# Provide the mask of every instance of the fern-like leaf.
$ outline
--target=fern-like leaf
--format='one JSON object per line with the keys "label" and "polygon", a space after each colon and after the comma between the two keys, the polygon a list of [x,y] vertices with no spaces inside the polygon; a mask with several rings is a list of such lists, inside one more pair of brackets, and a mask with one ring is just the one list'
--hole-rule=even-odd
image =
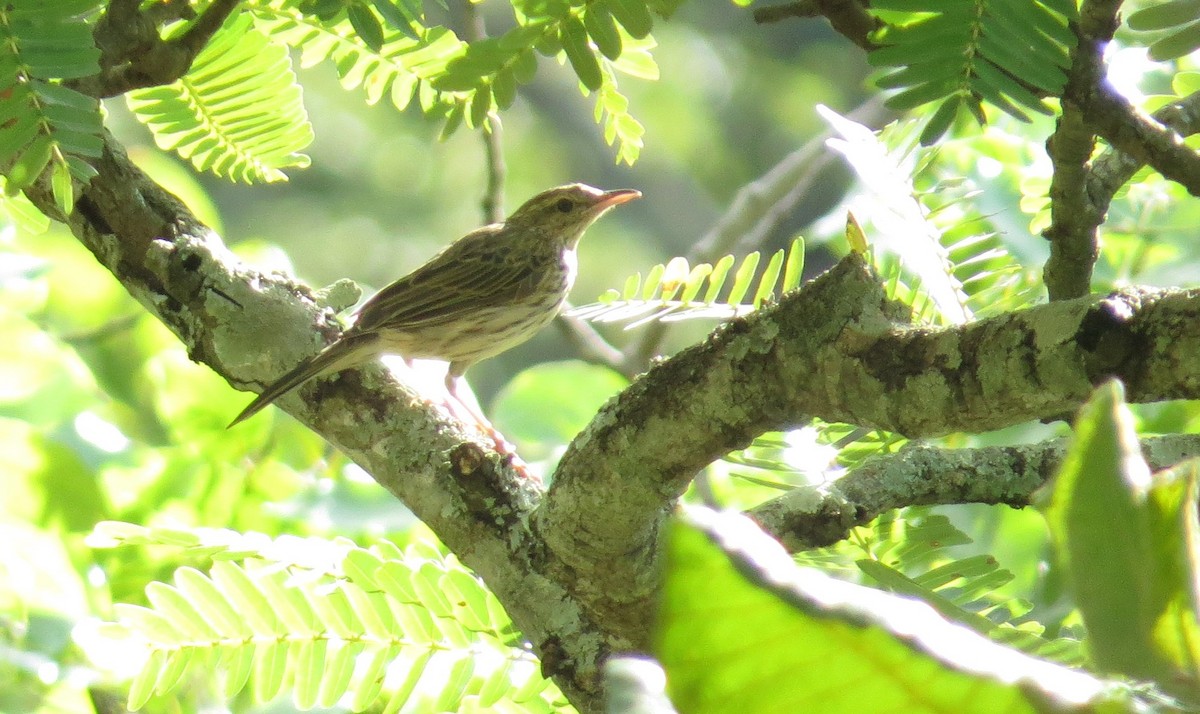
{"label": "fern-like leaf", "polygon": [[890,21],[877,39],[882,47],[871,52],[868,59],[875,66],[899,67],[879,80],[881,87],[901,90],[887,101],[890,107],[903,111],[934,102],[940,102],[921,138],[923,145],[933,144],[948,129],[956,116],[966,110],[982,121],[981,102],[986,102],[1025,122],[1029,120],[1026,110],[1044,114],[1052,113],[1039,97],[1058,94],[1065,83],[1069,48],[1076,42],[1067,22],[1075,14],[1073,3],[1020,0],[977,0],[954,3],[902,0],[884,0],[872,3],[872,10]]}
{"label": "fern-like leaf", "polygon": [[299,0],[260,0],[251,6],[258,28],[301,52],[301,65],[306,68],[327,61],[333,65],[343,86],[348,89],[362,88],[370,105],[388,97],[397,109],[405,109],[414,98],[418,98],[424,112],[445,111],[451,106],[462,103],[465,99],[453,93],[445,95],[429,86],[429,82],[444,75],[448,64],[466,51],[466,45],[447,29],[442,27],[424,28],[412,22],[407,33],[385,27],[381,45],[375,50],[362,42],[348,18],[338,15],[327,20],[301,12]]}
{"label": "fern-like leaf", "polygon": [[246,182],[287,180],[283,168],[308,166],[309,158],[299,152],[312,141],[313,133],[302,104],[300,90],[285,47],[271,42],[269,38],[254,28],[250,15],[240,13],[224,26],[197,57],[187,75],[173,84],[129,92],[127,102],[137,117],[150,128],[160,149],[173,149],[197,168]]}
{"label": "fern-like leaf", "polygon": [[[610,290],[598,302],[574,308],[569,314],[584,320],[599,322],[628,322],[626,330],[654,321],[667,322],[700,318],[728,319],[750,313],[784,293],[798,287],[803,269],[804,239],[796,238],[788,251],[780,250],[773,255],[762,273],[758,271],[760,256],[757,252],[747,255],[739,264],[723,300],[718,300],[736,261],[733,256],[726,256],[714,265],[700,264],[690,268],[686,260],[678,256],[666,265],[654,265],[643,282],[640,274],[629,276],[622,291]],[[696,299],[702,290],[705,294],[702,299]],[[746,302],[742,301],[748,294],[753,296]]]}
{"label": "fern-like leaf", "polygon": [[355,711],[381,705],[392,712],[405,705],[415,710],[456,710],[466,699],[494,704],[502,699],[547,711],[563,697],[539,672],[536,662],[521,645],[507,614],[483,584],[454,560],[437,551],[417,546],[404,553],[387,542],[366,550],[344,540],[281,538],[206,529],[176,530],[104,522],[88,538],[95,547],[140,544],[175,545],[193,554],[206,553],[215,557],[208,575],[187,567],[176,570],[173,584],[153,583],[146,588],[150,607],[117,605],[118,625],[125,633],[142,639],[148,656],[130,691],[130,708],[170,692],[194,672],[223,671],[225,695],[231,697],[249,685],[257,701],[268,701],[289,687],[296,708],[329,707],[348,697]]}
{"label": "fern-like leaf", "polygon": [[1021,602],[998,596],[994,593],[1013,579],[1013,573],[1000,567],[993,556],[984,553],[957,559],[945,550],[952,546],[971,544],[971,539],[941,514],[927,514],[926,509],[911,508],[899,513],[893,511],[878,518],[865,535],[855,540],[868,556],[857,561],[860,570],[885,589],[924,600],[948,618],[988,636],[1034,655],[1053,658],[1065,664],[1078,665],[1084,661],[1082,642],[1066,638],[1048,639],[1041,636],[1042,628],[1036,622],[1023,619],[1030,608]]}
{"label": "fern-like leaf", "polygon": [[85,160],[100,156],[102,123],[98,101],[63,86],[60,82],[98,73],[99,50],[93,44],[91,29],[81,16],[95,8],[97,2],[80,0],[15,0],[0,7],[0,161],[6,181],[4,189],[12,194],[30,186],[50,167],[52,189],[59,209],[70,214],[74,203],[72,179],[87,182],[95,172]]}

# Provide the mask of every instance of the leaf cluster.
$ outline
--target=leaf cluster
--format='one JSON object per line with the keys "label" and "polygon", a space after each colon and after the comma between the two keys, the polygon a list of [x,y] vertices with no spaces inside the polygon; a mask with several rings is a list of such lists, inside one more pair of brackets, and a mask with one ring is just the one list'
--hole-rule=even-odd
{"label": "leaf cluster", "polygon": [[98,4],[96,0],[19,0],[0,6],[0,160],[7,193],[11,195],[32,185],[49,167],[56,204],[67,215],[74,203],[73,180],[85,182],[95,173],[86,159],[100,156],[102,124],[99,102],[66,86],[63,82],[97,73],[100,52],[93,44],[88,17]]}
{"label": "leaf cluster", "polygon": [[152,582],[145,591],[150,607],[118,603],[111,635],[136,638],[146,649],[146,659],[130,689],[129,708],[140,708],[153,696],[166,696],[190,679],[216,669],[223,673],[224,696],[232,698],[249,684],[256,702],[269,702],[287,688],[296,707],[303,710],[346,702],[352,712],[378,707],[389,713],[405,707],[443,711],[469,706],[549,713],[561,704],[561,694],[539,674],[536,660],[515,640],[510,620],[492,594],[457,562],[418,546],[405,553],[386,541],[364,550],[347,542],[284,537],[276,539],[218,531],[143,528],[123,523],[100,523],[88,541],[94,548],[121,545],[171,545],[213,557],[207,574],[188,566],[174,571],[172,583]]}
{"label": "leaf cluster", "polygon": [[880,88],[900,90],[886,102],[893,108],[904,112],[934,102],[940,102],[923,130],[920,141],[927,146],[942,137],[959,115],[969,113],[981,124],[985,123],[984,101],[1023,121],[1029,121],[1027,111],[1051,114],[1041,97],[1058,95],[1066,80],[1065,68],[1069,65],[1068,51],[1076,41],[1067,23],[1078,15],[1075,3],[1065,0],[975,0],[968,2],[933,0],[914,4],[906,1],[872,2],[872,11],[885,22],[876,39],[880,47],[869,52],[868,59],[873,66],[896,68],[878,79]]}
{"label": "leaf cluster", "polygon": [[273,42],[254,27],[250,15],[234,16],[199,54],[185,77],[169,85],[133,91],[127,95],[128,104],[138,119],[150,129],[160,148],[175,151],[199,169],[246,182],[287,180],[282,169],[308,166],[308,157],[298,152],[310,144],[314,137],[301,100],[301,93],[285,46]]}
{"label": "leaf cluster", "polygon": [[[800,285],[804,262],[804,242],[798,237],[788,250],[779,249],[759,273],[761,254],[753,251],[738,262],[732,255],[726,255],[714,264],[702,263],[690,267],[686,258],[675,257],[669,263],[652,266],[644,280],[639,272],[628,277],[622,291],[610,290],[595,303],[574,308],[569,314],[580,319],[599,322],[628,322],[626,330],[654,321],[668,322],[698,318],[726,319],[750,313]],[[720,293],[728,287],[723,298]]]}
{"label": "leaf cluster", "polygon": [[429,25],[420,4],[379,2],[331,3],[329,8],[296,0],[260,0],[251,6],[257,20],[269,34],[299,50],[305,67],[324,61],[332,62],[346,88],[363,87],[370,104],[388,96],[397,108],[406,108],[416,97],[423,112],[443,119],[443,137],[463,125],[487,129],[491,113],[508,109],[516,99],[518,87],[533,80],[537,70],[539,54],[567,61],[578,76],[584,93],[597,93],[597,121],[603,121],[605,138],[618,146],[618,159],[631,164],[636,160],[644,128],[628,113],[628,100],[617,90],[616,71],[647,79],[657,79],[657,69],[650,55],[652,19],[647,4],[622,0],[601,0],[592,3],[536,2],[514,3],[515,26],[498,36],[464,42],[444,26]]}
{"label": "leaf cluster", "polygon": [[[298,50],[303,65],[330,62],[347,88],[363,87],[371,104],[387,96],[398,109],[417,99],[423,112],[444,121],[443,136],[463,125],[487,129],[491,114],[511,107],[519,86],[534,79],[540,54],[571,64],[584,94],[596,93],[596,117],[608,142],[617,146],[617,159],[632,164],[639,154],[644,128],[629,112],[629,102],[617,87],[617,72],[648,79],[658,78],[651,54],[652,9],[667,15],[676,3],[605,0],[590,3],[532,2],[514,4],[516,25],[502,35],[467,43],[444,26],[428,24],[421,3],[384,0],[333,2],[306,0],[258,0],[233,13],[195,58],[187,75],[172,84],[128,92],[127,99],[136,116],[151,130],[159,147],[175,151],[197,168],[242,181],[280,181],[287,169],[307,166],[308,158],[301,153],[313,138],[288,49]],[[70,81],[99,75],[100,52],[92,39],[99,3],[95,0],[21,0],[0,11],[0,163],[10,195],[30,186],[49,165],[58,206],[67,214],[75,202],[72,181],[87,181],[92,171],[87,162],[103,149],[103,123],[99,102],[70,88]],[[161,28],[166,42],[188,30],[187,23],[174,21]]]}

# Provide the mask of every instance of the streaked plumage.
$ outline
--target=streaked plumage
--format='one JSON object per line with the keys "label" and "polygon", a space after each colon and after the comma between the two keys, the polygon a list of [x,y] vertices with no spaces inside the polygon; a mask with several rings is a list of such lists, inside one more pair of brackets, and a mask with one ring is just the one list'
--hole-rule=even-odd
{"label": "streaked plumage", "polygon": [[496,355],[530,338],[557,315],[574,281],[576,269],[575,247],[586,228],[610,208],[641,196],[638,191],[626,189],[605,192],[582,184],[570,184],[545,191],[524,203],[504,223],[485,226],[467,234],[420,267],[379,291],[358,310],[353,326],[321,352],[302,363],[270,385],[229,425],[233,426],[310,379],[359,365],[385,354],[450,361],[446,384],[453,396],[455,381],[474,363]]}

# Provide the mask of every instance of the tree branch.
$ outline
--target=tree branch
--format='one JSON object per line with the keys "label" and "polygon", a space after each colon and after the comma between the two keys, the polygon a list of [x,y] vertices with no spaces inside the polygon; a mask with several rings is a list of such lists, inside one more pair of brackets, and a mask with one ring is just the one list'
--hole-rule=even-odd
{"label": "tree branch", "polygon": [[961,326],[934,328],[908,326],[862,259],[853,253],[835,267],[772,307],[719,328],[709,339],[657,365],[604,408],[564,453],[551,487],[535,516],[535,529],[567,570],[555,577],[567,583],[587,572],[594,578],[572,587],[599,622],[620,622],[637,642],[644,642],[658,561],[657,537],[669,509],[701,467],[766,431],[787,429],[815,417],[893,431],[910,437],[985,431],[1031,420],[1057,418],[1074,410],[1100,381],[1116,376],[1125,382],[1131,402],[1200,397],[1200,291],[1126,289],[1106,296],[1055,302]]}
{"label": "tree branch", "polygon": [[93,35],[101,52],[101,73],[69,81],[67,85],[84,94],[98,98],[114,97],[134,89],[170,84],[186,74],[196,57],[239,5],[241,0],[213,0],[185,32],[170,40],[160,39],[158,23],[164,10],[160,8],[142,11],[137,0],[112,0],[107,11],[98,23]]}
{"label": "tree branch", "polygon": [[[903,506],[972,503],[1001,504],[1019,508],[1028,505],[1034,493],[1057,471],[1068,446],[1067,440],[1055,440],[1037,444],[969,449],[941,449],[915,443],[897,453],[872,458],[819,493],[812,489],[797,489],[754,508],[748,514],[792,551],[829,545],[844,539],[854,527],[865,525],[886,511]],[[1143,453],[1153,470],[1163,469],[1200,454],[1200,435],[1184,434],[1143,439]]]}
{"label": "tree branch", "polygon": [[869,13],[863,4],[857,0],[798,0],[787,4],[756,8],[753,12],[754,21],[761,24],[777,22],[792,17],[808,18],[820,16],[824,16],[835,30],[865,50],[870,50],[878,46],[869,39],[869,35],[880,26],[879,20]]}
{"label": "tree branch", "polygon": [[[1110,148],[1097,158],[1087,179],[1088,183],[1087,194],[1098,207],[1105,211],[1117,191],[1130,180],[1144,164],[1138,159],[1115,148]],[[1200,92],[1196,92],[1154,112],[1154,120],[1170,128],[1181,136],[1189,136],[1200,131]]]}
{"label": "tree branch", "polygon": [[[1195,131],[1192,121],[1184,121],[1182,117],[1195,112],[1188,99],[1177,104],[1174,110],[1161,110],[1152,118],[1142,115],[1106,82],[1102,51],[1119,25],[1118,14],[1121,3],[1115,0],[1090,0],[1081,6],[1077,45],[1071,51],[1071,65],[1062,97],[1062,114],[1046,148],[1055,166],[1050,188],[1052,225],[1042,234],[1050,241],[1051,255],[1044,268],[1044,279],[1052,300],[1076,298],[1089,293],[1093,268],[1098,255],[1097,230],[1104,220],[1113,194],[1142,164],[1149,164],[1164,176],[1183,185],[1191,194],[1200,196],[1200,156],[1183,144],[1181,136]],[[1090,160],[1096,135],[1102,136],[1114,149],[1126,155],[1122,162],[1127,168],[1115,173],[1111,164],[1092,167]],[[1114,184],[1116,176],[1126,177]]]}
{"label": "tree branch", "polygon": [[1105,218],[1107,207],[1095,206],[1086,193],[1089,164],[1095,144],[1096,131],[1087,119],[1086,98],[1103,78],[1102,44],[1076,28],[1078,43],[1070,50],[1071,63],[1063,93],[1062,108],[1055,131],[1047,141],[1046,148],[1054,167],[1049,193],[1052,224],[1042,233],[1050,243],[1050,255],[1043,269],[1043,278],[1052,301],[1081,297],[1089,293],[1093,267],[1098,255],[1096,231]]}
{"label": "tree branch", "polygon": [[[481,446],[492,442],[423,400],[413,385],[398,382],[380,363],[312,383],[281,399],[278,405],[342,450],[413,511],[470,567],[483,577],[539,653],[545,670],[583,711],[599,707],[599,663],[612,650],[631,649],[631,643],[613,628],[593,621],[565,587],[545,575],[547,555],[528,531],[527,518],[542,495],[540,484],[521,478],[500,456]],[[277,274],[263,274],[243,264],[175,198],[148,179],[110,137],[103,155],[93,163],[97,173],[84,188],[67,225],[140,303],[178,335],[193,360],[205,363],[235,385],[266,384],[340,332],[333,310],[320,306],[309,288]],[[47,177],[26,192],[37,207],[49,213],[55,205]]]}
{"label": "tree branch", "polygon": [[[582,710],[599,707],[599,663],[610,653],[647,647],[662,519],[698,469],[763,432],[808,422],[812,415],[920,436],[955,430],[976,431],[1069,412],[1088,395],[1091,385],[1112,374],[1124,378],[1131,402],[1200,395],[1200,293],[1128,289],[1112,296],[1054,303],[956,328],[933,329],[909,327],[904,310],[885,299],[881,286],[860,257],[853,255],[774,306],[720,328],[705,342],[659,364],[606,407],[568,449],[548,495],[482,446],[490,441],[423,401],[412,386],[398,382],[377,364],[303,386],[278,404],[346,453],[407,506],[489,584],[543,660],[544,668]],[[333,338],[341,328],[311,290],[287,278],[259,273],[242,264],[174,198],[145,177],[110,138],[68,222],[73,232],[140,302],[178,335],[194,360],[206,363],[235,385],[265,384]],[[27,193],[39,208],[52,212],[53,194],[45,177]]]}
{"label": "tree branch", "polygon": [[1200,196],[1200,156],[1184,144],[1182,137],[1170,128],[1139,112],[1108,85],[1099,88],[1092,99],[1091,116],[1099,134],[1115,148],[1144,164],[1148,164],[1165,177],[1179,183],[1194,196]]}

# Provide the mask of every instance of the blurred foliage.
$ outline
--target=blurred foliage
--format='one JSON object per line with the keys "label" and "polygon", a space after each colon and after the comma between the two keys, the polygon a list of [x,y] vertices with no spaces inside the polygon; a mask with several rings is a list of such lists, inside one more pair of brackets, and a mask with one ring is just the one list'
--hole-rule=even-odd
{"label": "blurred foliage", "polygon": [[[463,5],[397,0],[256,0],[229,22],[188,78],[100,105],[64,83],[95,71],[98,54],[88,41],[98,0],[14,0],[1,9],[0,161],[8,178],[0,212],[0,454],[5,490],[0,512],[0,712],[99,711],[129,700],[146,711],[266,711],[308,706],[511,711],[569,710],[490,594],[421,524],[340,453],[275,409],[229,432],[223,427],[246,400],[185,352],[66,231],[54,227],[17,193],[48,166],[57,203],[67,208],[107,125],[151,175],[184,199],[248,261],[324,284],[349,276],[370,286],[388,283],[479,222],[487,169],[479,137],[490,131],[504,149],[510,205],[550,185],[572,181],[640,188],[648,197],[596,226],[583,244],[577,304],[610,288],[661,320],[663,300],[725,300],[726,312],[756,309],[847,250],[846,213],[854,214],[887,287],[924,324],[955,324],[1039,301],[1050,167],[1044,151],[1073,2],[873,3],[886,25],[869,57],[901,118],[877,134],[848,116],[868,94],[868,59],[817,21],[755,26],[735,4],[617,0],[472,4],[491,36],[469,43]],[[857,711],[889,706],[915,691],[924,705],[961,709],[960,686],[996,705],[1048,706],[1093,681],[1017,652],[1142,681],[1152,709],[1195,694],[1195,620],[1194,467],[1185,465],[1144,485],[1132,434],[1197,430],[1200,412],[1191,402],[1126,407],[1115,390],[1100,393],[1081,419],[1080,437],[1054,489],[1048,519],[1037,512],[964,505],[888,513],[840,544],[795,558],[858,585],[818,602],[825,579],[780,589],[791,571],[737,561],[736,526],[680,524],[673,536],[660,654],[678,702],[694,711],[728,711],[715,689],[813,709],[838,676]],[[501,429],[544,475],[597,410],[629,383],[626,376],[581,361],[566,340],[552,331],[471,373]],[[869,457],[902,448],[902,437],[845,424],[818,423],[766,436],[705,470],[686,498],[746,509],[791,488],[821,496],[823,487]],[[1093,288],[1100,292],[1126,284],[1195,285],[1199,208],[1179,186],[1143,169],[1110,206]],[[822,130],[851,169],[822,170],[807,196],[772,220],[761,244],[709,263],[682,260],[737,192]],[[1114,44],[1111,82],[1147,111],[1200,88],[1193,58],[1153,65],[1146,57],[1179,56],[1195,44],[1194,2],[1172,2],[1134,14]],[[913,605],[881,590],[917,598],[997,644],[1002,661],[976,667],[943,647],[964,634],[934,619],[915,639],[903,620]],[[1016,443],[1065,434],[1064,425],[1024,424],[995,434],[946,436],[945,446]],[[664,353],[700,338],[712,321],[672,324]],[[1134,696],[1108,681],[1107,711],[1125,710]],[[640,338],[644,329],[601,328],[618,345]],[[703,636],[717,643],[692,660]],[[231,185],[284,178],[287,185]],[[154,145],[188,158],[200,174]]]}

